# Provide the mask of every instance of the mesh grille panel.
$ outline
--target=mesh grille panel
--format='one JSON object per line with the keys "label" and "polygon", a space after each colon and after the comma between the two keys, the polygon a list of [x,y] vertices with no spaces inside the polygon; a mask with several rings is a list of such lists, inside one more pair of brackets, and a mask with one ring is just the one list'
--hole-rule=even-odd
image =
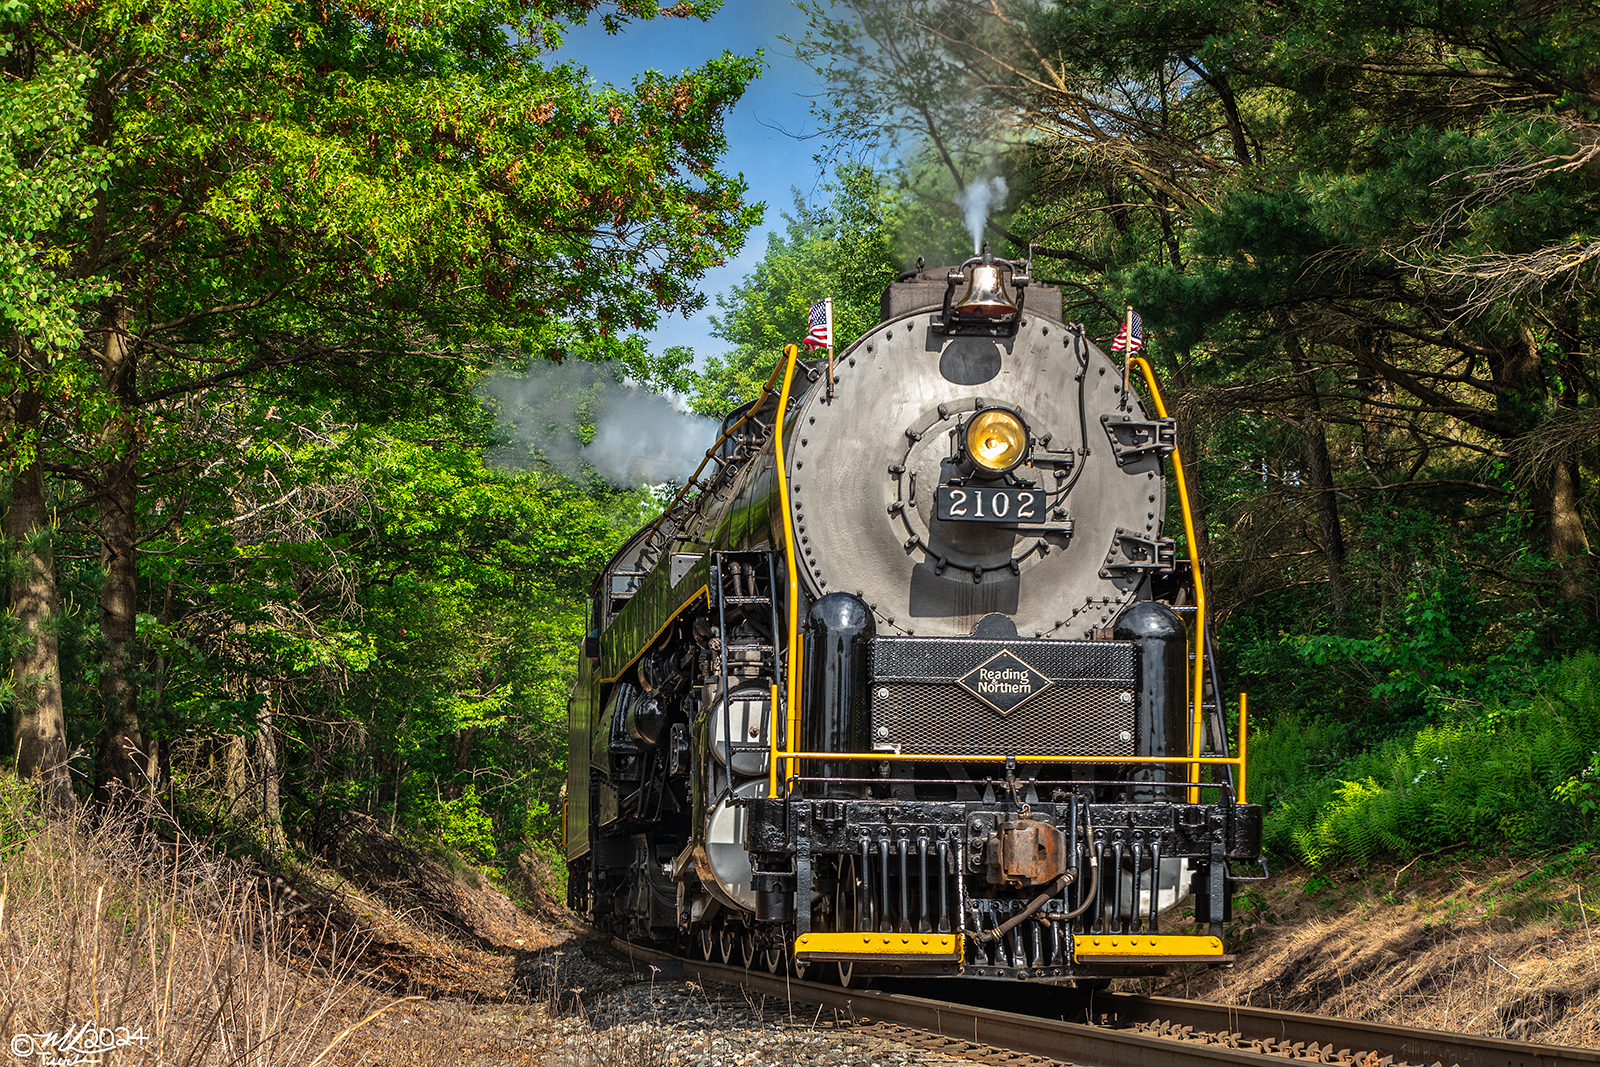
{"label": "mesh grille panel", "polygon": [[1103,755],[1134,756],[1134,705],[1120,699],[1127,687],[1057,686],[1037,695],[1005,717],[963,689],[954,685],[890,683],[881,687],[889,696],[874,698],[872,722],[876,743],[897,745],[907,754],[967,753],[974,754]]}
{"label": "mesh grille panel", "polygon": [[[873,694],[872,733],[875,743],[894,745],[907,754],[957,753],[1116,756],[1134,756],[1136,655],[1129,642],[982,640],[967,638],[879,638],[873,642]],[[1008,651],[1056,683],[1004,716],[955,682],[1002,651]]]}
{"label": "mesh grille panel", "polygon": [[917,679],[951,681],[966,674],[1003,650],[1011,652],[1051,679],[1131,685],[1137,676],[1132,642],[1091,641],[985,640],[966,638],[878,638],[873,642],[873,674],[878,679]]}

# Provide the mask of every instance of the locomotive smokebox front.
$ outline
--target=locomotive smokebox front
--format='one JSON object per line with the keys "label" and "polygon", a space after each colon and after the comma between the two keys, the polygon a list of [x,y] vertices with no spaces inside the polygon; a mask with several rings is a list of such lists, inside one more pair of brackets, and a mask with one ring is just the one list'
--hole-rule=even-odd
{"label": "locomotive smokebox front", "polygon": [[1175,440],[1170,420],[1156,419],[1136,392],[1125,392],[1123,368],[1060,317],[1060,291],[1027,284],[1027,276],[990,257],[959,267],[922,271],[890,286],[884,296],[884,320],[833,359],[833,383],[810,389],[789,417],[789,487],[798,553],[811,597],[850,591],[871,607],[880,635],[953,636],[972,634],[986,615],[1004,615],[1022,638],[1088,638],[1107,628],[1128,603],[1148,598],[1148,576],[1171,568],[1172,543],[1161,534],[1166,499],[1161,460]]}

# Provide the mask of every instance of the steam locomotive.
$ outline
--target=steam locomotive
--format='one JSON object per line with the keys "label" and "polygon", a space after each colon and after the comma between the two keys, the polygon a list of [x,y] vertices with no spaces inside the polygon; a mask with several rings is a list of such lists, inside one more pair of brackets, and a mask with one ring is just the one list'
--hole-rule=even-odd
{"label": "steam locomotive", "polygon": [[1245,802],[1243,695],[1233,755],[1207,631],[1199,561],[1181,560],[1166,530],[1168,460],[1185,522],[1191,523],[1174,427],[1144,359],[1113,360],[1061,314],[1060,289],[1033,283],[1027,262],[998,259],[987,249],[959,266],[908,272],[883,292],[881,322],[838,353],[803,361],[790,345],[759,398],[725,417],[718,440],[672,505],[614,555],[592,587],[591,620],[569,709],[569,770],[564,821],[571,907],[617,934],[776,971],[786,966],[851,984],[876,973],[1102,983],[1184,962],[1222,962],[1233,889],[1260,861],[1261,809]]}

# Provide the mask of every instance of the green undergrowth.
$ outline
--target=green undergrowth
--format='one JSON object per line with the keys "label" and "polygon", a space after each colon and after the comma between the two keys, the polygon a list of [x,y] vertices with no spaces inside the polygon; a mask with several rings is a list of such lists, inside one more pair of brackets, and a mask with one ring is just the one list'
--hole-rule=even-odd
{"label": "green undergrowth", "polygon": [[1582,653],[1558,664],[1531,682],[1526,697],[1483,705],[1454,701],[1438,719],[1364,748],[1355,741],[1352,728],[1341,722],[1281,715],[1252,734],[1250,750],[1250,797],[1268,805],[1263,842],[1272,856],[1314,867],[1411,857],[1459,845],[1516,852],[1545,851],[1592,840],[1600,820],[1600,654]]}

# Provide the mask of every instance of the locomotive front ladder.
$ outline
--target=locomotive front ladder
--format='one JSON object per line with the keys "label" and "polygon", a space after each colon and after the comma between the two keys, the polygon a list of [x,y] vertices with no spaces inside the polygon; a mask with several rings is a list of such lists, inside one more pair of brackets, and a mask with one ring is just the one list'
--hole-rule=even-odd
{"label": "locomotive front ladder", "polygon": [[[722,736],[730,772],[722,795],[726,797],[733,789],[732,771],[736,755],[745,752],[759,753],[769,760],[782,723],[778,693],[782,662],[775,638],[782,630],[774,594],[778,564],[774,552],[719,552],[714,555],[709,582],[718,638],[719,698],[721,702]],[[755,738],[735,737],[732,713],[730,659],[742,672],[756,664],[759,677],[767,678],[770,696],[764,731]],[[761,615],[768,632],[765,639],[739,635],[739,631],[753,629],[752,615]],[[741,624],[730,634],[728,624],[730,615],[737,615]]]}

